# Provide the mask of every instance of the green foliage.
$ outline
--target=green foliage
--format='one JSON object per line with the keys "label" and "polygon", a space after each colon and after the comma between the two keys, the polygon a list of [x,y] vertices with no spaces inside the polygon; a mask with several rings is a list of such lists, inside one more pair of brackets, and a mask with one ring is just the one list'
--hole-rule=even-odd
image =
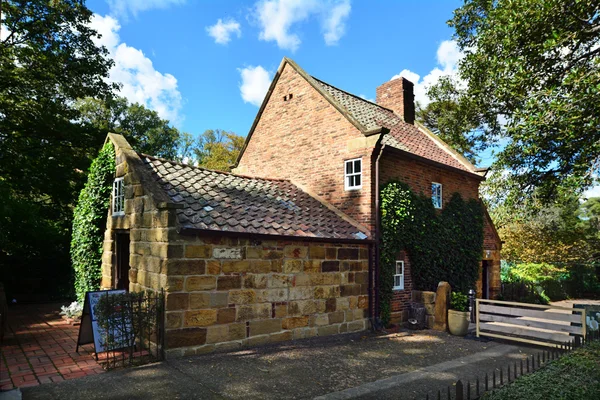
{"label": "green foliage", "polygon": [[459,88],[457,83],[449,76],[440,77],[439,82],[429,88],[427,94],[430,101],[424,108],[417,104],[416,116],[417,120],[437,135],[445,142],[472,162],[477,162],[477,158],[479,125],[478,116],[473,110],[468,98],[464,96],[465,90]]}
{"label": "green foliage", "polygon": [[178,158],[178,147],[181,135],[178,129],[170,126],[169,121],[161,119],[156,111],[150,110],[143,105],[136,103],[130,105],[126,99],[121,97],[111,98],[105,101],[90,97],[77,101],[76,107],[80,111],[82,120],[90,130],[98,130],[103,137],[110,132],[122,134],[136,151],[173,160]]}
{"label": "green foliage", "polygon": [[191,135],[186,134],[182,137],[181,148],[181,157],[189,160],[198,166],[214,170],[229,172],[236,161],[239,154],[245,143],[245,138],[232,132],[227,132],[219,129],[213,130],[206,130],[206,131],[195,140]]}
{"label": "green foliage", "polygon": [[381,311],[384,324],[389,323],[395,262],[399,252],[406,251],[411,261],[411,275],[415,289],[422,290],[435,290],[440,281],[447,281],[457,292],[465,292],[473,288],[477,279],[483,250],[483,209],[481,203],[476,200],[465,201],[455,192],[440,214],[436,211],[429,197],[415,195],[405,183],[393,181],[383,186],[381,190],[381,212],[380,297]]}
{"label": "green foliage", "polygon": [[74,210],[73,227],[71,246],[71,259],[75,277],[75,291],[79,302],[82,304],[86,291],[98,290],[101,278],[101,265],[102,251],[107,214],[110,207],[112,184],[115,172],[115,153],[112,145],[109,141],[102,149],[97,158],[93,161],[88,173],[88,180],[80,194],[78,203]]}
{"label": "green foliage", "polygon": [[557,360],[551,362],[543,368],[532,374],[522,376],[509,385],[485,394],[481,399],[490,400],[510,400],[517,399],[540,400],[567,400],[596,399],[600,398],[600,369],[597,362],[600,358],[600,342],[594,342],[570,353]]}
{"label": "green foliage", "polygon": [[[482,146],[500,145],[491,180],[497,188],[497,196],[503,196],[511,207],[519,207],[533,195],[545,202],[555,198],[562,191],[574,191],[580,193],[593,182],[598,171],[597,156],[600,152],[598,129],[600,125],[600,50],[597,46],[600,39],[600,6],[597,0],[466,0],[448,23],[455,31],[454,37],[465,56],[460,62],[457,82],[461,82],[460,89],[443,81],[430,91],[443,91],[442,100],[458,92],[456,103],[461,107],[469,105],[468,114],[453,114],[453,107],[442,116],[454,119],[453,124],[461,127],[468,137],[473,131],[472,121],[477,125],[478,140]],[[468,123],[463,123],[465,116],[469,116]]]}
{"label": "green foliage", "polygon": [[469,305],[468,295],[462,293],[453,291],[451,294],[450,305],[450,309],[457,311],[465,312],[468,311]]}

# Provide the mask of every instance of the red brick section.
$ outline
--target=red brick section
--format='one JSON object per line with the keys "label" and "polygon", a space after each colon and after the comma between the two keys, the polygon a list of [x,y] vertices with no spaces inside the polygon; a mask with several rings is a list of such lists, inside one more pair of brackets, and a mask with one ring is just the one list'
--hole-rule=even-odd
{"label": "red brick section", "polygon": [[46,304],[42,305],[19,305],[9,308],[9,331],[1,345],[0,374],[0,390],[8,390],[18,387],[25,387],[71,379],[105,372],[92,356],[93,345],[87,345],[79,349],[79,353],[75,352],[79,326],[70,325],[57,314],[61,304]]}
{"label": "red brick section", "polygon": [[[353,125],[293,68],[289,64],[285,64],[283,71],[264,110],[238,166],[238,172],[242,174],[274,178],[286,178],[307,188],[359,222],[371,229],[373,225],[371,209],[371,176],[369,168],[371,164],[372,148],[349,149],[348,141],[354,139],[365,139],[364,135]],[[344,160],[362,158],[363,172],[362,190],[346,191],[344,187]],[[291,99],[284,101],[284,96],[293,95]]]}
{"label": "red brick section", "polygon": [[[457,172],[443,168],[432,166],[421,162],[384,151],[384,154],[380,160],[380,186],[392,180],[397,180],[407,183],[414,192],[431,196],[431,182],[442,183],[443,203],[447,204],[453,193],[460,193],[464,199],[479,199],[479,179]],[[412,281],[410,277],[410,259],[403,253],[399,259],[405,261],[405,290],[394,292],[392,310],[398,318],[402,312],[406,310],[411,299]],[[484,223],[484,250],[499,250],[501,245],[487,214]],[[494,264],[494,268],[500,268]]]}
{"label": "red brick section", "polygon": [[403,116],[405,122],[412,124],[415,120],[414,89],[413,83],[404,78],[399,78],[397,79],[393,79],[383,84],[376,88],[376,103],[386,108],[390,109],[399,116]]}

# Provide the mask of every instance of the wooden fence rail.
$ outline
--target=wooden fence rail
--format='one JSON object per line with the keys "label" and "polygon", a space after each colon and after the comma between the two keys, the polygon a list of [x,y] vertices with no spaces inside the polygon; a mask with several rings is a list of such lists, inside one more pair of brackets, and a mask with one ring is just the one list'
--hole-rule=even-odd
{"label": "wooden fence rail", "polygon": [[565,342],[573,341],[577,335],[583,340],[586,335],[586,320],[585,309],[581,309],[493,300],[476,299],[476,327],[477,337],[484,336],[544,346],[555,347]]}

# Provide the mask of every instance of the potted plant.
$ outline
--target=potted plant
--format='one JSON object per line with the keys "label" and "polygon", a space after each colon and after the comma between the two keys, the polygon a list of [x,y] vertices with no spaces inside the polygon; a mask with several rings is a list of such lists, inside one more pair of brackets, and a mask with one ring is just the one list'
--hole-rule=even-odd
{"label": "potted plant", "polygon": [[464,336],[468,333],[468,329],[470,321],[470,314],[468,310],[468,296],[458,292],[452,292],[451,296],[450,307],[448,311],[448,328],[451,334],[459,336]]}
{"label": "potted plant", "polygon": [[75,301],[68,306],[62,306],[60,314],[69,324],[73,324],[79,322],[81,318],[83,310],[83,306]]}

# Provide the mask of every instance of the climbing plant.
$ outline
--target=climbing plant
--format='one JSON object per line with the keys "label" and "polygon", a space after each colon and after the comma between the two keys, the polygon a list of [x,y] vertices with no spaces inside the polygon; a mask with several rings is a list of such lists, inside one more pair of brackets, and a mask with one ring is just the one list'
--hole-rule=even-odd
{"label": "climbing plant", "polygon": [[429,197],[415,194],[404,182],[392,181],[383,186],[381,190],[381,241],[380,264],[380,300],[382,321],[386,326],[390,320],[393,289],[393,276],[395,272],[395,262],[399,253],[404,250],[410,259],[412,281],[416,290],[435,290],[440,281],[448,281],[454,290],[464,292],[474,287],[478,274],[483,248],[483,207],[480,201],[473,199],[465,201],[458,193],[454,193],[441,212],[436,211]]}
{"label": "climbing plant", "polygon": [[101,261],[102,257],[104,233],[107,215],[110,205],[111,193],[115,170],[115,151],[110,141],[104,145],[98,156],[92,163],[89,169],[87,182],[80,193],[77,205],[74,210],[73,231],[70,251],[72,267],[74,271],[75,283],[75,290],[79,303],[83,301],[86,291],[98,290],[101,278]]}

